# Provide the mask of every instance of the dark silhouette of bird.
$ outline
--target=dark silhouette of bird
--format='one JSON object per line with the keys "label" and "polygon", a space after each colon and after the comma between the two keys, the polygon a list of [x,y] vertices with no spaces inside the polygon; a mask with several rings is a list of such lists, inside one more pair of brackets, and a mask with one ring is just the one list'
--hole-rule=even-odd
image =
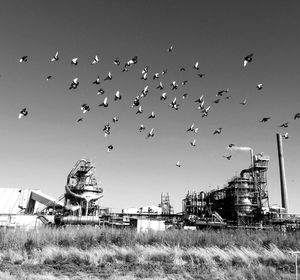
{"label": "dark silhouette of bird", "polygon": [[178,110],[179,104],[177,104],[176,99],[176,98],[175,96],[173,100],[169,105],[169,106],[176,110]]}
{"label": "dark silhouette of bird", "polygon": [[140,104],[140,100],[139,102],[140,96],[136,96],[136,98],[135,98],[131,107],[134,108],[135,106],[139,106]]}
{"label": "dark silhouette of bird", "polygon": [[262,118],[263,119],[259,122],[266,122],[271,118],[269,117],[266,117]]}
{"label": "dark silhouette of bird", "polygon": [[299,118],[300,118],[300,113],[296,113],[294,116],[294,118],[295,120]]}
{"label": "dark silhouette of bird", "polygon": [[158,79],[159,79],[159,73],[155,73],[153,77],[153,80]]}
{"label": "dark silhouette of bird", "polygon": [[57,51],[55,55],[52,57],[51,62],[58,61],[59,60],[58,51]]}
{"label": "dark silhouette of bird", "polygon": [[108,108],[108,97],[105,97],[104,101],[100,104],[97,106],[102,106],[106,108],[107,106]]}
{"label": "dark silhouette of bird", "polygon": [[138,62],[138,58],[139,57],[135,56],[133,58],[126,62],[125,67],[125,68],[133,64],[136,64]]}
{"label": "dark silhouette of bird", "polygon": [[199,70],[199,62],[197,60],[193,67],[194,69]]}
{"label": "dark silhouette of bird", "polygon": [[121,100],[122,97],[119,91],[117,91],[114,97],[114,99],[115,101],[120,100]]}
{"label": "dark silhouette of bird", "polygon": [[69,89],[71,90],[72,89],[76,89],[78,87],[79,83],[78,78],[74,78],[70,85]]}
{"label": "dark silhouette of bird", "polygon": [[141,92],[141,93],[140,97],[145,97],[146,96],[148,92],[148,88],[149,86],[148,85],[146,86],[145,87]]}
{"label": "dark silhouette of bird", "polygon": [[204,96],[202,95],[201,94],[200,98],[196,99],[194,102],[198,103],[202,103],[203,99]]}
{"label": "dark silhouette of bird", "polygon": [[81,107],[81,109],[83,112],[84,113],[88,112],[89,110],[90,112],[90,108],[89,105],[85,104],[84,103]]}
{"label": "dark silhouette of bird", "polygon": [[22,56],[19,60],[20,63],[27,62],[28,60],[28,56]]}
{"label": "dark silhouette of bird", "polygon": [[161,81],[157,87],[158,89],[162,90],[164,87]]}
{"label": "dark silhouette of bird", "polygon": [[203,111],[205,109],[204,106],[205,101],[203,100],[196,109],[198,110],[202,110]]}
{"label": "dark silhouette of bird", "polygon": [[167,51],[170,52],[172,52],[173,48],[173,45],[171,45],[168,49]]}
{"label": "dark silhouette of bird", "polygon": [[288,132],[286,132],[286,133],[281,136],[285,139],[288,139],[289,137]]}
{"label": "dark silhouette of bird", "polygon": [[109,145],[107,148],[108,153],[109,152],[113,150],[113,145]]}
{"label": "dark silhouette of bird", "polygon": [[28,112],[26,108],[23,108],[20,112],[18,117],[20,120],[23,116],[24,117],[28,115]]}
{"label": "dark silhouette of bird", "polygon": [[282,127],[287,128],[288,126],[288,122],[286,122],[282,124],[278,127]]}
{"label": "dark silhouette of bird", "polygon": [[128,68],[126,67],[125,66],[122,70],[122,72],[128,72]]}
{"label": "dark silhouette of bird", "polygon": [[52,75],[48,75],[46,78],[46,79],[48,82],[51,78],[52,80]]}
{"label": "dark silhouette of bird", "polygon": [[83,118],[80,118],[76,121],[79,122],[83,121]]}
{"label": "dark silhouette of bird", "polygon": [[177,85],[176,81],[174,81],[171,83],[171,87],[173,87],[170,89],[174,90],[178,88],[178,83]]}
{"label": "dark silhouette of bird", "polygon": [[136,113],[137,114],[142,114],[143,112],[143,110],[141,106],[140,105]]}
{"label": "dark silhouette of bird", "polygon": [[205,74],[203,73],[198,73],[197,75],[201,78],[205,76]]}
{"label": "dark silhouette of bird", "polygon": [[215,95],[218,96],[223,96],[224,93],[228,93],[229,91],[229,89],[225,89],[223,90],[217,91],[219,92]]}
{"label": "dark silhouette of bird", "polygon": [[230,160],[232,156],[233,155],[227,155],[229,156],[224,155],[222,156],[228,160]]}
{"label": "dark silhouette of bird", "polygon": [[152,128],[146,137],[147,140],[149,137],[153,137],[154,135],[154,128]]}
{"label": "dark silhouette of bird", "polygon": [[109,123],[107,122],[104,127],[103,129],[104,133],[104,135],[105,137],[109,135],[110,133],[111,128]]}
{"label": "dark silhouette of bird", "polygon": [[213,134],[215,135],[216,134],[220,134],[222,130],[222,128],[219,128],[215,130]]}
{"label": "dark silhouette of bird", "polygon": [[184,93],[182,96],[182,99],[185,99],[188,95],[188,93]]}
{"label": "dark silhouette of bird", "polygon": [[184,80],[182,83],[182,85],[186,85],[188,82],[188,80]]}
{"label": "dark silhouette of bird", "polygon": [[194,148],[196,145],[196,139],[195,139],[191,142],[190,143]]}
{"label": "dark silhouette of bird", "polygon": [[167,93],[165,92],[163,93],[162,94],[160,98],[160,100],[166,100],[167,98]]}
{"label": "dark silhouette of bird", "polygon": [[97,95],[103,95],[105,93],[104,89],[100,88],[97,93]]}
{"label": "dark silhouette of bird", "polygon": [[143,124],[141,124],[139,128],[139,132],[143,132],[141,131],[145,130],[145,128]]}
{"label": "dark silhouette of bird", "polygon": [[152,118],[155,118],[155,112],[154,114],[153,110],[148,118],[148,119]]}
{"label": "dark silhouette of bird", "polygon": [[244,61],[243,64],[244,62],[244,66],[245,68],[247,64],[251,62],[252,62],[253,58],[253,53],[250,54],[245,57],[244,56]]}
{"label": "dark silhouette of bird", "polygon": [[104,80],[112,80],[112,76],[110,71],[107,76]]}
{"label": "dark silhouette of bird", "polygon": [[228,145],[228,149],[230,149],[236,145],[234,144],[232,144],[232,143]]}
{"label": "dark silhouette of bird", "polygon": [[167,73],[167,69],[164,69],[161,74],[164,75]]}
{"label": "dark silhouette of bird", "polygon": [[100,84],[100,77],[98,75],[96,79],[93,83],[94,84],[98,84],[96,85]]}
{"label": "dark silhouette of bird", "polygon": [[116,117],[113,117],[112,121],[113,119],[113,123],[115,123],[119,121],[119,117],[118,116],[114,116]]}
{"label": "dark silhouette of bird", "polygon": [[213,103],[217,104],[222,100],[219,98],[215,100],[214,99]]}
{"label": "dark silhouette of bird", "polygon": [[183,66],[182,68],[181,66],[180,71],[186,71],[186,70]]}
{"label": "dark silhouette of bird", "polygon": [[239,103],[242,105],[246,105],[246,99],[245,99],[241,102]]}
{"label": "dark silhouette of bird", "polygon": [[149,67],[150,66],[146,66],[142,71],[142,74],[148,73]]}
{"label": "dark silhouette of bird", "polygon": [[93,65],[99,63],[99,59],[97,55],[96,55],[93,60],[91,64]]}
{"label": "dark silhouette of bird", "polygon": [[119,57],[116,57],[114,60],[114,64],[118,66],[120,65],[120,62]]}
{"label": "dark silhouette of bird", "polygon": [[191,132],[194,131],[194,122],[187,130],[187,132]]}
{"label": "dark silhouette of bird", "polygon": [[147,75],[148,73],[147,72],[143,74],[141,78],[143,80],[147,80]]}
{"label": "dark silhouette of bird", "polygon": [[262,90],[263,86],[261,83],[257,85],[257,89],[260,90]]}
{"label": "dark silhouette of bird", "polygon": [[78,65],[78,57],[74,58],[71,60],[71,65],[76,65],[74,66]]}

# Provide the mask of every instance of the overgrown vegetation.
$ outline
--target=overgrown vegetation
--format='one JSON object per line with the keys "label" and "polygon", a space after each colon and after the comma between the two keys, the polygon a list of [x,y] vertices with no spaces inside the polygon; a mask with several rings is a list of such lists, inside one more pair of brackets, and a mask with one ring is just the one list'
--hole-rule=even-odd
{"label": "overgrown vegetation", "polygon": [[[178,230],[162,232],[137,233],[132,230],[101,229],[92,227],[67,227],[65,228],[44,228],[37,231],[0,231],[0,279],[61,279],[56,277],[62,276],[68,279],[84,278],[87,274],[91,277],[113,279],[134,279],[147,278],[156,279],[209,279],[291,279],[295,271],[294,259],[290,251],[300,249],[300,233],[284,233],[273,231],[245,231],[239,230],[209,231],[182,231]],[[48,278],[35,278],[44,273],[49,273]],[[34,273],[37,269],[40,273]]]}

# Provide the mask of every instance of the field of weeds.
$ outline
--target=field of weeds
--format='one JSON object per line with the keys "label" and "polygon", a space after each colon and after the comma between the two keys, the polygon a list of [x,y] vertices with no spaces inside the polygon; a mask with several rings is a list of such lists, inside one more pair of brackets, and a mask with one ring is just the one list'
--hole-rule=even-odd
{"label": "field of weeds", "polygon": [[44,228],[37,231],[0,231],[0,279],[96,279],[218,279],[295,279],[295,267],[294,258],[289,252],[300,249],[300,233],[285,233],[270,231],[243,231],[239,230],[209,231],[175,231],[139,233],[131,230],[102,229],[91,227],[69,227],[65,228]]}

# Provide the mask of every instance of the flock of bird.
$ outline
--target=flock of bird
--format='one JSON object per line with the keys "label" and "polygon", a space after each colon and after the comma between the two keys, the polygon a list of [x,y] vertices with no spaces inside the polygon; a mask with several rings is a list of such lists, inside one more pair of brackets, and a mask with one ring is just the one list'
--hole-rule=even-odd
{"label": "flock of bird", "polygon": [[[135,115],[143,114],[144,113],[142,102],[149,92],[149,87],[147,84],[133,100],[130,108],[135,109]],[[165,90],[166,86],[160,78],[167,73],[167,69],[165,69],[161,72],[153,73],[152,80],[158,80],[158,85],[156,88],[162,92],[160,96],[160,101],[165,102],[169,96]],[[196,109],[200,111],[203,118],[208,116],[211,106],[206,106],[205,104],[204,95],[202,95],[194,101]],[[223,96],[225,99],[229,99],[229,88],[217,91],[216,98],[213,102],[214,104],[218,104]],[[127,72],[134,65],[138,64],[138,57],[136,56],[126,61],[122,69],[122,72]],[[168,105],[172,109],[176,111],[180,109],[180,103],[175,96]],[[140,79],[145,81],[149,79],[149,66],[145,66],[142,70]],[[245,56],[243,60],[243,66],[247,67],[248,64],[253,62],[254,54],[252,53]],[[69,90],[76,90],[79,85],[79,78],[77,77],[70,82]],[[108,121],[103,128],[104,136],[107,137],[111,132],[111,126]],[[97,106],[106,108],[110,105],[108,96],[105,96],[102,102]],[[187,128],[186,133],[192,133],[197,134],[199,129],[193,124]],[[29,116],[27,108],[22,108],[19,113],[19,119]],[[87,104],[82,104],[80,109],[84,115],[90,111],[90,106]],[[113,99],[115,103],[123,99],[120,91],[116,91]],[[175,91],[179,88],[179,84],[174,80],[169,86],[171,91]],[[50,59],[51,64],[60,60],[59,52],[56,52],[54,56]],[[146,139],[154,137],[155,133],[154,127],[150,129],[145,138]],[[91,60],[91,65],[99,64],[100,60],[97,55]],[[26,63],[30,60],[28,56],[22,56],[19,60],[20,63]],[[79,60],[77,57],[71,59],[70,63],[74,66],[78,66]],[[105,81],[109,81],[113,79],[112,73],[109,71],[107,75],[103,80]],[[190,67],[196,71],[200,70],[198,61],[197,61]],[[213,135],[222,134],[222,126],[214,130]],[[118,57],[113,60],[113,63],[120,68],[121,62]],[[93,84],[97,85],[101,85],[101,79],[98,75]],[[104,95],[105,91],[102,87],[97,91],[97,95]],[[147,119],[153,119],[157,116],[153,110]],[[264,117],[259,121],[262,123],[269,121],[271,117]],[[146,128],[142,123],[138,129],[141,134]],[[282,128],[287,128],[290,123],[286,122],[278,126]],[[192,147],[196,147],[196,138],[189,142]],[[114,124],[119,121],[119,116],[114,116],[112,120]],[[200,78],[204,78],[206,74],[197,72],[196,75]],[[260,92],[263,88],[263,84],[259,83],[256,87]],[[112,144],[107,146],[107,151],[111,152],[114,148]],[[222,156],[228,160],[231,160],[232,154]],[[244,107],[248,101],[246,99],[239,103]],[[170,46],[166,51],[170,53],[173,52],[173,46]],[[300,113],[295,113],[294,118],[295,120],[300,118]],[[181,86],[185,86],[188,82],[188,80],[181,81]],[[47,82],[52,79],[53,75],[48,75],[46,78]],[[185,99],[189,96],[185,92],[181,99]],[[288,133],[284,133],[283,137],[288,140]],[[176,164],[177,167],[182,167],[180,160]],[[227,149],[231,149],[235,144],[229,144]],[[186,67],[181,67],[179,71],[186,71]],[[85,118],[81,117],[76,122],[81,122]]]}

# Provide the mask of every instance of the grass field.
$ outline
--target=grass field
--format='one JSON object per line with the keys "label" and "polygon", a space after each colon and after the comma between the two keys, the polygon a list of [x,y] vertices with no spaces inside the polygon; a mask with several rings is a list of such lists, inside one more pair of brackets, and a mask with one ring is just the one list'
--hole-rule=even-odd
{"label": "grass field", "polygon": [[67,228],[45,228],[34,231],[25,232],[20,230],[12,231],[0,231],[0,279],[103,279],[245,279],[295,279],[295,270],[294,257],[290,254],[290,250],[300,250],[300,233],[285,233],[270,231],[243,231],[239,230],[219,231],[175,231],[139,233],[131,230],[102,229],[90,227],[69,227]]}

